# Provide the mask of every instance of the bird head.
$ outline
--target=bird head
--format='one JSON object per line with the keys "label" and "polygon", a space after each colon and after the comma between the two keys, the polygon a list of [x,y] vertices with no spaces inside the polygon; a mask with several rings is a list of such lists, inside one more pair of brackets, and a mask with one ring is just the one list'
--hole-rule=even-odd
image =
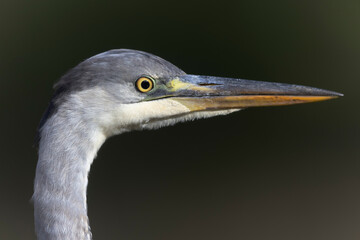
{"label": "bird head", "polygon": [[43,122],[62,106],[77,116],[101,128],[107,136],[113,135],[124,131],[136,129],[148,129],[171,125],[177,122],[225,114],[248,107],[285,105],[325,100],[341,96],[339,93],[306,86],[228,78],[196,75],[190,75],[163,59],[154,55],[139,51],[122,49],[120,50],[111,50],[92,57],[84,61],[64,75],[55,86],[55,94]]}

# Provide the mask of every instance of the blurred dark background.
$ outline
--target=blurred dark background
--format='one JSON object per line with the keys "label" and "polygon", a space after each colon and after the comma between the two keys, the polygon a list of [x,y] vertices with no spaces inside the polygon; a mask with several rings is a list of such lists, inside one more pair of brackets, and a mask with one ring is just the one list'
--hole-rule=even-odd
{"label": "blurred dark background", "polygon": [[90,56],[110,49],[129,48],[147,51],[165,58],[189,73],[292,83],[314,86],[344,93],[345,97],[330,101],[286,107],[248,109],[231,115],[182,124],[158,130],[129,133],[109,139],[101,149],[91,171],[88,192],[89,217],[95,239],[277,239],[335,239],[360,239],[360,117],[359,108],[360,66],[360,2],[356,0],[281,1],[253,0],[231,1],[65,1],[19,1],[2,0],[0,4],[0,102],[1,106],[0,197],[0,239],[34,239],[31,197],[37,154],[33,142],[38,122],[51,96],[53,83],[70,68]]}

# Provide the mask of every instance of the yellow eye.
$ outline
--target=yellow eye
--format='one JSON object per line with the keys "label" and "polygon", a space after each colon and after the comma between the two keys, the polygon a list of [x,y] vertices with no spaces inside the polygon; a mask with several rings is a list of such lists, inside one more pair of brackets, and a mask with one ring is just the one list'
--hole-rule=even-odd
{"label": "yellow eye", "polygon": [[154,85],[153,80],[150,79],[146,77],[140,77],[136,82],[136,88],[141,92],[146,93],[144,92],[149,92],[152,88],[153,90]]}

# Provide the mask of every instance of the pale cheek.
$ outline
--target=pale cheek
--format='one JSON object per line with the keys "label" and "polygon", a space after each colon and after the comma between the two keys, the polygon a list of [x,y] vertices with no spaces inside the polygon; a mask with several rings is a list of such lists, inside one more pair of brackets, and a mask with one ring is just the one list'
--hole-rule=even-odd
{"label": "pale cheek", "polygon": [[163,118],[170,117],[175,115],[182,114],[190,112],[188,108],[181,104],[175,101],[168,99],[163,99],[161,100],[144,102],[133,104],[126,104],[122,105],[119,113],[122,123],[128,124],[145,123],[153,119]]}
{"label": "pale cheek", "polygon": [[170,99],[160,99],[160,100],[130,104],[122,104],[114,107],[114,110],[110,112],[102,113],[99,119],[100,123],[99,124],[104,130],[105,135],[108,136],[114,135],[131,130],[136,129],[141,129],[143,125],[149,122],[153,121],[157,119],[170,118],[175,115],[185,114],[191,112],[188,108],[177,102]]}

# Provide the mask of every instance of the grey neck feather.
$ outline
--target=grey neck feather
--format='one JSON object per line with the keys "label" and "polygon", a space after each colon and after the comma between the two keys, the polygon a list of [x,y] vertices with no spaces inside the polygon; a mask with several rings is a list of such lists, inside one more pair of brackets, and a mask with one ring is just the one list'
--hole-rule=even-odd
{"label": "grey neck feather", "polygon": [[39,145],[39,157],[36,172],[33,201],[34,201],[35,219],[35,226],[38,238],[42,240],[65,239],[91,239],[91,234],[88,221],[86,199],[86,191],[90,166],[98,150],[105,139],[103,133],[89,122],[84,121],[80,114],[65,108],[60,110],[49,119],[41,129],[41,139]]}

